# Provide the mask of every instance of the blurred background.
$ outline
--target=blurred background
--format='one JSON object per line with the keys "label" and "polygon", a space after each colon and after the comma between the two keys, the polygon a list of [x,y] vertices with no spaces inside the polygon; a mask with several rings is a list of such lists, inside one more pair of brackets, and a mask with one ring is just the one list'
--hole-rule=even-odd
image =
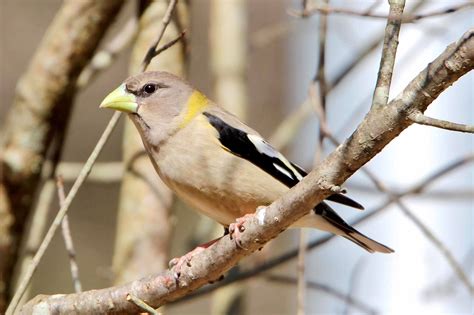
{"label": "blurred background", "polygon": [[[372,255],[342,238],[336,238],[307,252],[305,262],[304,310],[306,314],[391,313],[427,313],[472,314],[474,310],[472,287],[474,281],[473,188],[474,169],[472,165],[473,135],[413,124],[366,166],[394,193],[406,192],[436,172],[461,159],[470,158],[421,192],[403,197],[406,212],[394,203],[380,210],[391,196],[378,190],[370,179],[359,170],[346,184],[350,196],[365,205],[367,213],[379,209],[377,214],[356,226],[364,233],[396,250],[392,255]],[[290,159],[308,170],[312,168],[319,137],[318,119],[308,99],[308,92],[320,60],[321,14],[316,14],[303,18],[288,14],[303,7],[301,1],[279,0],[197,0],[181,3],[181,26],[187,30],[188,47],[178,62],[165,54],[179,54],[182,48],[174,47],[158,57],[154,67],[171,69],[186,75],[195,87],[240,115],[248,124],[276,143]],[[326,100],[326,114],[330,131],[341,141],[351,134],[370,107],[381,55],[381,41],[387,19],[334,13],[327,15],[324,66],[329,89]],[[97,173],[82,187],[69,212],[70,227],[76,250],[81,282],[84,290],[107,287],[117,281],[117,260],[117,236],[127,238],[136,222],[119,223],[118,211],[124,192],[120,181],[123,170],[119,163],[127,143],[123,144],[124,122],[123,118],[99,158],[99,164],[115,167],[109,179],[101,179]],[[26,70],[52,20],[65,2],[58,0],[1,0],[0,5],[0,128],[6,124],[7,114],[13,103],[18,80]],[[171,303],[164,308],[165,314],[295,314],[298,308],[297,257],[225,291],[217,291],[185,301]],[[145,55],[132,41],[117,53],[111,66],[101,71],[76,94],[60,160],[72,168],[86,161],[112,113],[97,109],[100,101],[129,75],[135,54]],[[426,18],[402,26],[390,97],[394,97],[431,61],[474,24],[473,6],[448,14]],[[220,229],[178,201],[168,201],[167,220],[153,219],[155,230],[168,231],[171,244],[164,255],[166,260],[183,254],[196,245],[221,234]],[[35,274],[28,296],[74,292],[63,238],[58,232]],[[474,123],[474,75],[468,73],[436,99],[426,112],[429,116],[466,124]],[[244,260],[231,274],[249,270],[299,246],[300,231],[289,230],[265,246],[264,250]],[[98,46],[100,50],[122,33],[128,20],[136,14],[136,2],[127,0]],[[388,14],[388,1],[358,1],[330,0],[330,7],[381,15]],[[407,1],[405,12],[428,13],[456,7],[467,2],[454,0],[427,0],[423,1]],[[342,216],[351,223],[366,213],[335,207]],[[307,233],[308,242],[327,236],[323,232],[312,230]],[[50,204],[49,219],[58,211],[58,201],[55,195]],[[335,147],[328,141],[323,141],[323,155],[330,153]],[[64,172],[66,190],[71,187],[73,177]],[[277,129],[290,118],[293,123],[290,127]],[[423,225],[416,224],[406,214],[416,216]],[[165,1],[156,1],[161,11],[166,5]],[[137,275],[154,263],[150,259]],[[310,5],[324,5],[321,1],[308,1]],[[43,186],[43,179],[35,192],[37,197]],[[178,67],[166,63],[182,62]]]}

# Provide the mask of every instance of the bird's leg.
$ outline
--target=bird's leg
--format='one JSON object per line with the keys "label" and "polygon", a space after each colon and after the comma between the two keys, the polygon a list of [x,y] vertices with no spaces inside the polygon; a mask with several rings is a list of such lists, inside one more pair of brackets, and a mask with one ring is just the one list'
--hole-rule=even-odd
{"label": "bird's leg", "polygon": [[248,220],[246,219],[252,218],[256,215],[252,213],[250,214],[245,214],[243,217],[237,218],[235,223],[230,224],[228,229],[231,239],[234,239],[236,245],[242,249],[246,250],[246,248],[242,247],[241,240],[241,236],[242,234],[245,230],[244,223]]}
{"label": "bird's leg", "polygon": [[205,243],[197,246],[196,248],[184,255],[180,257],[173,258],[169,263],[169,267],[173,270],[175,278],[178,279],[180,275],[182,266],[186,264],[189,268],[191,266],[190,262],[194,255],[195,255],[203,251],[214,244],[216,242],[223,237],[220,237]]}

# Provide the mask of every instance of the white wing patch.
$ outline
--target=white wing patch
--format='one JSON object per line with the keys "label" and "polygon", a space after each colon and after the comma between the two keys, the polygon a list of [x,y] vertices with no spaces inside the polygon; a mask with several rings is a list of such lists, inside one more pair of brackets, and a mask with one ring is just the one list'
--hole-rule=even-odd
{"label": "white wing patch", "polygon": [[[279,159],[286,167],[292,171],[294,175],[298,180],[302,180],[302,176],[291,164],[281,153],[276,150],[267,142],[262,138],[256,135],[247,134],[248,139],[252,142],[259,152],[259,153],[264,154],[271,157]],[[277,169],[284,174],[290,178],[294,177],[281,167],[274,163],[273,164]]]}
{"label": "white wing patch", "polygon": [[268,156],[277,158],[279,154],[279,152],[269,145],[265,140],[260,137],[256,135],[247,134],[248,139],[253,143],[259,152]]}
{"label": "white wing patch", "polygon": [[291,179],[293,179],[293,176],[286,170],[277,164],[275,163],[273,163],[273,166],[279,171],[284,174]]}

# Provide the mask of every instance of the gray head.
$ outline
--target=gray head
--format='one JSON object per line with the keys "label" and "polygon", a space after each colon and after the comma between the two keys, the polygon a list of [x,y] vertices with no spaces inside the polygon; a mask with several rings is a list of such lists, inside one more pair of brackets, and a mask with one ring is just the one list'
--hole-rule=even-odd
{"label": "gray head", "polygon": [[152,145],[157,145],[180,127],[183,117],[185,117],[189,101],[195,89],[188,83],[182,79],[170,73],[159,71],[153,71],[136,75],[128,78],[115,90],[108,95],[103,101],[100,106],[102,108],[109,108],[128,113],[130,117],[138,129],[144,141]]}

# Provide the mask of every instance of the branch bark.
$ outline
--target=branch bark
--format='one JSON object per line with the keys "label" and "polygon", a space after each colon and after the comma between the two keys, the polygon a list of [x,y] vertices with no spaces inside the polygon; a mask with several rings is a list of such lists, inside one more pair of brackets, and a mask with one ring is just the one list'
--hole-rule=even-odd
{"label": "branch bark", "polygon": [[398,40],[401,24],[401,19],[405,4],[405,0],[389,0],[390,7],[389,16],[385,30],[384,40],[381,60],[376,85],[373,96],[372,107],[379,106],[385,106],[388,102],[390,88],[399,40]]}
{"label": "branch bark", "polygon": [[38,296],[22,308],[22,313],[31,313],[40,310],[44,312],[111,313],[140,311],[137,307],[126,300],[127,294],[133,294],[153,307],[157,307],[181,297],[211,281],[215,281],[242,258],[249,255],[307,213],[309,209],[329,195],[350,176],[375,156],[389,143],[412,123],[407,117],[411,113],[417,110],[422,112],[446,89],[463,75],[474,68],[474,28],[463,34],[461,39],[447,47],[445,51],[414,78],[398,96],[386,106],[372,108],[354,133],[315,169],[290,191],[266,208],[260,208],[259,215],[255,218],[247,221],[242,238],[242,245],[247,251],[236,246],[235,242],[226,236],[209,248],[193,257],[191,265],[182,268],[180,277],[176,282],[171,271],[166,271],[158,275],[147,277],[122,286],[67,295]]}
{"label": "branch bark", "polygon": [[455,123],[444,120],[429,117],[424,115],[420,112],[413,112],[408,118],[415,123],[439,128],[454,131],[470,133],[474,133],[474,126]]}
{"label": "branch bark", "polygon": [[1,147],[0,206],[0,220],[1,224],[0,235],[0,314],[5,310],[5,304],[12,286],[11,281],[12,269],[18,254],[18,245],[24,228],[24,224],[33,202],[33,196],[38,184],[45,155],[53,137],[53,133],[61,134],[65,132],[79,74],[89,60],[108,27],[112,23],[124,0],[100,1],[86,0],[84,1],[66,1],[49,27],[43,40],[26,71],[18,82],[15,98],[2,132],[5,135]]}

